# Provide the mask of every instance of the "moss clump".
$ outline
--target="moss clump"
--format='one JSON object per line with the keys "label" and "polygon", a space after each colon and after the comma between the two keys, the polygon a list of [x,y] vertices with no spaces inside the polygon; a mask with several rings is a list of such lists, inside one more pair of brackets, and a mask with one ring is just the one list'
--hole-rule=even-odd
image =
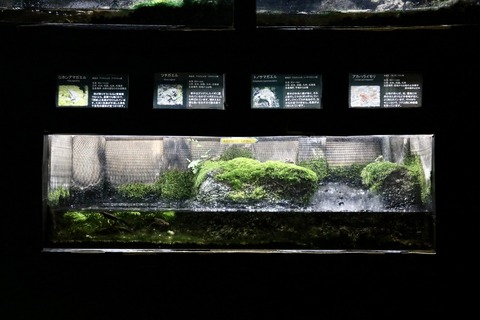
{"label": "moss clump", "polygon": [[185,4],[183,0],[148,0],[146,1],[142,1],[135,4],[134,3],[133,9],[144,7],[164,6],[167,7],[181,7]]}
{"label": "moss clump", "polygon": [[403,164],[394,163],[387,161],[376,161],[367,165],[363,170],[361,174],[363,183],[373,192],[381,194],[384,201],[387,207],[394,208],[419,207],[423,204],[421,198],[421,187],[418,175],[409,169],[409,167]]}
{"label": "moss clump", "polygon": [[153,184],[137,183],[128,183],[130,184],[125,184],[118,187],[117,191],[121,196],[131,200],[143,200],[154,197],[158,197],[160,195],[160,191],[157,185]]}
{"label": "moss clump", "polygon": [[318,158],[300,162],[298,165],[309,169],[316,173],[318,180],[321,181],[326,178],[329,174],[329,167],[327,162],[325,158]]}
{"label": "moss clump", "polygon": [[57,206],[63,203],[67,202],[70,196],[70,192],[68,188],[63,187],[59,187],[49,192],[48,197],[48,204],[51,206]]}
{"label": "moss clump", "polygon": [[169,200],[181,200],[189,198],[193,195],[193,173],[189,171],[184,171],[173,169],[174,170],[169,170],[163,173],[155,183],[131,183],[122,185],[117,188],[117,191],[119,195],[130,200],[140,200],[145,201],[151,199],[155,200],[156,199],[163,198]]}
{"label": "moss clump", "polygon": [[82,239],[96,233],[104,228],[108,227],[108,222],[100,213],[86,212],[75,211],[66,212],[58,221],[57,230],[58,230],[57,237],[64,238]]}
{"label": "moss clump", "polygon": [[249,149],[242,147],[233,145],[226,149],[220,157],[220,160],[225,161],[232,160],[232,159],[241,157],[246,158],[253,158],[253,152]]}
{"label": "moss clump", "polygon": [[162,217],[167,221],[172,221],[176,218],[176,214],[175,211],[171,211],[171,210],[169,211],[165,211],[161,213]]}
{"label": "moss clump", "polygon": [[193,180],[194,174],[190,171],[184,171],[176,169],[172,169],[174,170],[169,170],[163,173],[155,184],[160,191],[162,198],[173,200],[181,200],[190,198],[193,194]]}
{"label": "moss clump", "polygon": [[329,166],[325,158],[319,158],[300,162],[298,165],[309,169],[313,171],[317,174],[318,180],[320,182],[324,181],[333,182],[339,182],[344,183],[351,186],[362,186],[361,172],[365,166],[364,164],[354,164],[346,166],[341,166],[335,167]]}
{"label": "moss clump", "polygon": [[54,240],[60,241],[64,240],[101,241],[138,241],[157,237],[158,232],[168,231],[169,223],[175,219],[175,212],[171,211],[161,212],[118,211],[69,211],[57,217],[57,226],[54,237]]}
{"label": "moss clump", "polygon": [[347,185],[359,187],[362,186],[362,180],[361,173],[363,169],[367,166],[363,164],[353,164],[348,166],[330,167],[329,170],[328,179],[329,181],[340,182],[347,184]]}
{"label": "moss clump", "polygon": [[386,161],[377,161],[369,164],[362,170],[361,175],[363,184],[369,187],[373,191],[379,191],[382,187],[387,178],[395,172],[404,171],[407,176],[413,181],[421,187],[421,198],[423,203],[425,203],[431,198],[431,190],[425,179],[425,175],[420,157],[417,155],[409,155],[405,157],[403,164],[399,164]]}
{"label": "moss clump", "polygon": [[377,161],[369,164],[361,171],[362,182],[365,186],[369,187],[371,191],[377,192],[381,190],[383,183],[387,178],[390,175],[394,172],[399,170],[406,169],[401,164],[394,163],[387,161]]}
{"label": "moss clump", "polygon": [[425,172],[424,172],[420,156],[416,155],[409,155],[404,159],[404,164],[408,169],[411,174],[418,180],[421,187],[421,199],[422,203],[427,204],[430,202],[432,193],[431,192],[431,186],[426,180]]}
{"label": "moss clump", "polygon": [[281,198],[292,201],[302,203],[308,202],[318,186],[318,178],[315,172],[307,168],[292,164],[279,161],[270,161],[262,162],[253,159],[240,157],[227,161],[207,161],[203,164],[196,177],[194,188],[198,190],[203,181],[210,175],[217,181],[224,183],[232,188],[233,192],[233,198],[239,198],[243,192],[250,192],[254,197],[259,198],[263,195],[272,194]]}

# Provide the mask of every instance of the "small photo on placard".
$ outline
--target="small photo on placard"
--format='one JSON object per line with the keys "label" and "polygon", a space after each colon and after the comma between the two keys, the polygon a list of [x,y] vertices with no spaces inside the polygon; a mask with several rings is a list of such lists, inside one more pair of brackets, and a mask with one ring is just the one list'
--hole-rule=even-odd
{"label": "small photo on placard", "polygon": [[321,109],[322,91],[322,76],[317,74],[313,75],[285,74],[254,74],[251,78],[251,109]]}
{"label": "small photo on placard", "polygon": [[196,73],[156,73],[154,83],[154,109],[218,109],[223,110],[225,102],[224,78],[224,74]]}
{"label": "small photo on placard", "polygon": [[60,108],[128,108],[128,75],[97,75],[75,74],[63,74],[57,76],[57,85],[56,106]]}
{"label": "small photo on placard", "polygon": [[389,74],[376,74],[363,73],[359,74],[349,74],[349,106],[352,108],[413,108],[422,106],[422,91],[423,83],[422,75],[418,74],[405,74],[401,73]]}

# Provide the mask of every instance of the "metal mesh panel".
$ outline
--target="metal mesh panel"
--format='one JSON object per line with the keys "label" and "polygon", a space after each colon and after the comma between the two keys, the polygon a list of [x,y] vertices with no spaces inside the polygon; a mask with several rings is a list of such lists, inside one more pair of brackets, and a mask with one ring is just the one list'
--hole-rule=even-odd
{"label": "metal mesh panel", "polygon": [[60,187],[70,188],[71,184],[71,181],[73,169],[72,158],[72,136],[67,135],[65,136],[58,136],[57,135],[49,137],[49,143],[51,148],[49,169],[50,178],[49,185],[50,190],[54,190]]}
{"label": "metal mesh panel", "polygon": [[258,160],[264,162],[264,161],[273,160],[289,162],[294,163],[296,160],[299,147],[298,137],[290,138],[292,137],[275,137],[271,138],[267,137],[263,137],[258,140],[253,147],[254,149],[254,157]]}
{"label": "metal mesh panel", "polygon": [[224,145],[220,143],[220,138],[202,137],[200,138],[190,139],[191,150],[192,154],[192,159],[189,160],[194,160],[219,157],[225,150],[229,145]]}
{"label": "metal mesh panel", "polygon": [[108,181],[112,186],[117,186],[128,183],[153,183],[158,177],[160,173],[160,165],[162,160],[163,148],[163,139],[150,139],[152,140],[128,138],[130,139],[110,139],[106,141],[105,154],[106,163],[105,168]]}
{"label": "metal mesh panel", "polygon": [[164,137],[163,157],[162,155],[161,173],[167,170],[179,169],[177,170],[187,170],[188,164],[188,160],[186,159],[191,159],[191,147],[188,139],[183,137]]}
{"label": "metal mesh panel", "polygon": [[315,160],[325,158],[326,138],[322,137],[311,137],[307,138],[303,137],[299,139],[299,148],[297,158],[297,164],[304,161]]}
{"label": "metal mesh panel", "polygon": [[375,160],[378,156],[382,155],[382,146],[381,139],[376,137],[351,137],[345,138],[327,137],[326,142],[326,157],[327,161],[330,166],[346,166],[354,164],[366,164]]}
{"label": "metal mesh panel", "polygon": [[384,144],[387,146],[384,151],[385,160],[398,163],[402,162],[405,156],[408,151],[409,145],[409,139],[405,137],[401,136],[395,137],[389,137],[385,138],[386,143]]}
{"label": "metal mesh panel", "polygon": [[103,167],[104,163],[103,156],[105,145],[105,139],[101,136],[74,136],[72,139],[72,154],[73,170],[72,168],[73,187],[83,189],[100,185],[103,181],[104,176]]}

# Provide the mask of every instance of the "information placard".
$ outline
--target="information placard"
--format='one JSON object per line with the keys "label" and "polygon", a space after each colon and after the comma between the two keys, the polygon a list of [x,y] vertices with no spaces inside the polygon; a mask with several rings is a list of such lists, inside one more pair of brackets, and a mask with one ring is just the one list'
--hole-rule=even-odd
{"label": "information placard", "polygon": [[352,108],[410,108],[422,106],[422,94],[423,80],[421,74],[410,74],[398,73],[386,74],[363,73],[359,74],[349,74],[349,106]]}
{"label": "information placard", "polygon": [[218,109],[223,110],[225,102],[224,78],[224,74],[186,73],[155,73],[154,98],[154,103],[153,108],[158,109]]}
{"label": "information placard", "polygon": [[318,74],[312,75],[284,74],[252,74],[251,109],[320,109],[322,97],[322,76]]}
{"label": "information placard", "polygon": [[65,107],[84,108],[128,108],[128,75],[98,75],[76,74],[62,74],[57,76],[57,85],[56,106],[61,108]]}

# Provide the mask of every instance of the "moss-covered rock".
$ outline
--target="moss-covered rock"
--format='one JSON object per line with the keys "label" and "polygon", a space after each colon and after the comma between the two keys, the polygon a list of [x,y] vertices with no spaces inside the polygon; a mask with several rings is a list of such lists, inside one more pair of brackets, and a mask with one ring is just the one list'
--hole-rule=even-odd
{"label": "moss-covered rock", "polygon": [[376,161],[367,165],[361,172],[362,182],[373,192],[380,194],[388,207],[393,208],[402,208],[421,205],[421,188],[418,176],[412,173],[407,166],[387,161]]}
{"label": "moss-covered rock", "polygon": [[204,202],[218,201],[223,202],[248,202],[280,200],[286,200],[295,203],[307,203],[318,187],[318,175],[310,169],[293,164],[279,161],[270,161],[262,162],[248,158],[241,157],[226,161],[208,161],[203,164],[196,177],[195,186],[199,199]]}

